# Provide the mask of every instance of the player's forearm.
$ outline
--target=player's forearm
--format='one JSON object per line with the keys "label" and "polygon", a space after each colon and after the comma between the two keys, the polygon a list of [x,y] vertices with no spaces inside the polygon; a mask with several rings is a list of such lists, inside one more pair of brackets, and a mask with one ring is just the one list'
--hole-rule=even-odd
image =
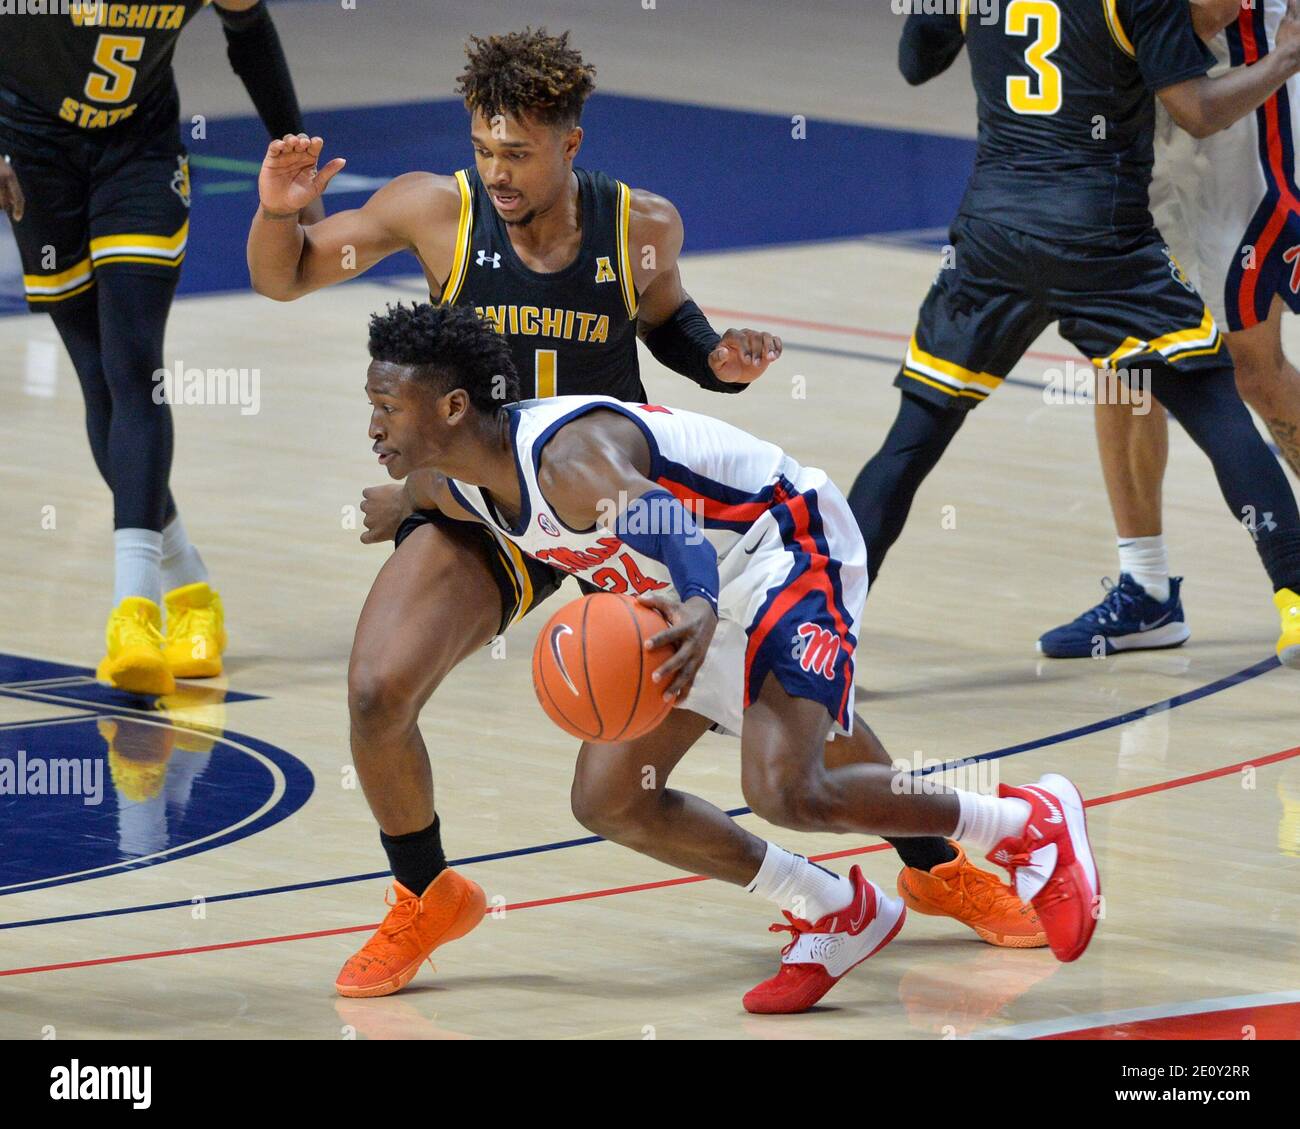
{"label": "player's forearm", "polygon": [[612,530],[631,549],[664,564],[682,602],[695,598],[705,599],[716,616],[720,583],[716,551],[681,502],[664,488],[655,486],[633,499],[614,521]]}
{"label": "player's forearm", "polygon": [[1237,20],[1242,8],[1242,0],[1191,0],[1191,11],[1193,26],[1196,33],[1202,40],[1209,41],[1219,34],[1222,30]]}
{"label": "player's forearm", "polygon": [[1176,121],[1198,137],[1207,137],[1228,127],[1258,108],[1294,75],[1300,71],[1300,45],[1285,44],[1267,55],[1257,64],[1235,68],[1218,78],[1204,78],[1198,81],[1199,111],[1194,120],[1195,129],[1186,125],[1175,116]]}
{"label": "player's forearm", "polygon": [[217,7],[228,47],[227,52],[232,68],[241,80],[271,138],[303,132],[303,120],[296,93],[280,39],[264,0],[260,0],[252,7],[238,12]]}
{"label": "player's forearm", "polygon": [[258,293],[278,301],[290,301],[308,292],[301,279],[301,263],[306,242],[304,229],[298,221],[298,213],[274,214],[259,206],[251,226],[247,246],[247,260],[252,288]]}
{"label": "player's forearm", "polygon": [[708,359],[722,339],[713,328],[704,314],[689,296],[683,294],[683,301],[664,322],[644,330],[642,336],[652,355],[664,366],[692,380],[706,390],[724,393],[738,393],[748,385],[720,380],[712,370]]}

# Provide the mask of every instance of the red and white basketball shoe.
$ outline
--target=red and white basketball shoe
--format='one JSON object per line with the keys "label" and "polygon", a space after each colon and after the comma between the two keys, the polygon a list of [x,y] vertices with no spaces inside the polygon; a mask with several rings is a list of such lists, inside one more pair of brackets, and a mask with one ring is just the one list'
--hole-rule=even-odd
{"label": "red and white basketball shoe", "polygon": [[890,897],[882,889],[864,878],[858,866],[852,867],[849,875],[855,897],[846,907],[811,923],[782,911],[789,924],[772,924],[771,932],[789,931],[794,937],[781,951],[782,965],[777,974],[746,993],[742,1004],[750,1013],[785,1014],[801,1012],[815,1005],[845,974],[889,943],[902,927],[907,911],[901,899]]}
{"label": "red and white basketball shoe", "polygon": [[1035,784],[1022,787],[999,786],[999,796],[1019,798],[1029,803],[1031,810],[1025,829],[1019,837],[1008,837],[997,844],[987,857],[1010,872],[1015,890],[1022,900],[1033,905],[1054,954],[1062,962],[1072,962],[1082,955],[1092,938],[1098,920],[1100,885],[1096,862],[1087,835],[1083,799],[1075,786],[1063,776],[1048,773]]}

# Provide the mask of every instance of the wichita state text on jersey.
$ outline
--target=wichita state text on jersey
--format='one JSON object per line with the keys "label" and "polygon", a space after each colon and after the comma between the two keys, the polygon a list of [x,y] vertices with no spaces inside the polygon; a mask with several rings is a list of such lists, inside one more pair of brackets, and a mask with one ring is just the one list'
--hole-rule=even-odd
{"label": "wichita state text on jersey", "polygon": [[34,126],[51,116],[82,130],[109,128],[137,116],[142,108],[176,99],[171,65],[176,41],[183,27],[211,0],[183,0],[177,3],[113,3],[106,0],[52,0],[47,4],[26,0],[25,6],[0,2],[0,112]]}

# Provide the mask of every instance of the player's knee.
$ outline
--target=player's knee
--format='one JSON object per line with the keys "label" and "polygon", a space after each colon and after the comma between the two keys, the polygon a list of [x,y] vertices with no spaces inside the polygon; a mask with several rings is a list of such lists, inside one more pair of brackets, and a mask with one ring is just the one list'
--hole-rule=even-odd
{"label": "player's knee", "polygon": [[798,830],[825,830],[827,808],[823,789],[817,776],[802,769],[792,769],[780,764],[762,766],[742,773],[742,791],[747,804],[756,815],[775,825]]}
{"label": "player's knee", "polygon": [[599,784],[584,784],[575,780],[571,795],[571,809],[575,818],[585,829],[608,840],[626,845],[634,841],[645,831],[650,819],[654,802],[650,795],[639,790],[610,788]]}
{"label": "player's knee", "polygon": [[418,715],[420,703],[409,680],[393,668],[364,662],[356,664],[349,670],[348,689],[349,712],[353,724],[363,730],[390,729],[412,723]]}
{"label": "player's knee", "polygon": [[1242,400],[1253,407],[1268,403],[1273,397],[1283,378],[1284,358],[1272,352],[1242,351],[1235,359],[1236,383],[1237,390]]}

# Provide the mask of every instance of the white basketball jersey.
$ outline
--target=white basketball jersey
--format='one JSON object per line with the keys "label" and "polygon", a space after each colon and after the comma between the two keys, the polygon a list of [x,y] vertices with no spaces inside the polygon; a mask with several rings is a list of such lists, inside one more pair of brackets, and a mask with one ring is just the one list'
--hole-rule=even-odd
{"label": "white basketball jersey", "polygon": [[[608,408],[634,421],[645,436],[651,452],[650,479],[674,495],[687,509],[718,554],[720,565],[743,543],[752,526],[770,510],[798,492],[794,485],[802,468],[777,447],[712,417],[661,406],[623,403],[604,396],[563,396],[522,402],[507,408],[523,503],[516,523],[506,523],[480,487],[449,478],[448,485],[459,502],[529,555],[609,591],[631,594],[672,587],[668,571],[662,563],[637,552],[600,524],[582,531],[567,527],[541,494],[537,474],[543,447],[561,426],[588,412]],[[650,525],[650,521],[671,522],[672,514],[655,509],[638,511],[631,521],[645,520],[643,532],[679,531],[682,523]],[[626,509],[630,498],[609,498],[609,519]]]}

